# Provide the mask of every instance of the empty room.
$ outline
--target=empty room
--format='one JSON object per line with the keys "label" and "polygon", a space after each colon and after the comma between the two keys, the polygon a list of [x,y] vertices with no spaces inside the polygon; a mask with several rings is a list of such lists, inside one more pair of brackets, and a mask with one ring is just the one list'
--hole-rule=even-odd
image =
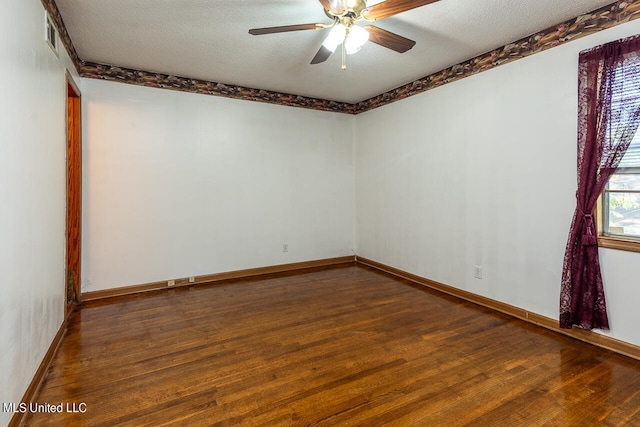
{"label": "empty room", "polygon": [[62,426],[165,425],[561,426],[640,425],[640,63],[640,0],[525,0],[251,0],[231,3],[216,0],[144,1],[21,0],[1,5],[0,72],[4,85],[0,99],[0,270],[3,276],[0,316],[0,425]]}

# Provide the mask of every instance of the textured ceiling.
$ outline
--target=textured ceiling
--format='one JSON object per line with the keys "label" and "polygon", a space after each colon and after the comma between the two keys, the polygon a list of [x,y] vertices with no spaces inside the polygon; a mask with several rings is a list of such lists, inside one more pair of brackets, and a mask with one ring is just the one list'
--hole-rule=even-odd
{"label": "textured ceiling", "polygon": [[338,50],[325,63],[309,65],[328,31],[303,31],[255,36],[247,34],[250,28],[330,21],[317,0],[250,0],[238,1],[198,0],[55,0],[80,60],[273,91],[351,103],[356,103],[461,62],[562,22],[611,3],[607,0],[443,0],[378,21],[375,25],[417,41],[415,47],[402,55],[369,42],[359,52],[347,57],[347,70],[341,70]]}

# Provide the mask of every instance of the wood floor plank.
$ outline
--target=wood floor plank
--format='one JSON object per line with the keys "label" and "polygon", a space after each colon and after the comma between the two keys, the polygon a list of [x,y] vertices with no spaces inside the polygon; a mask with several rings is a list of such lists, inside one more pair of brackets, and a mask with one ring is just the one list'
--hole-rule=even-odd
{"label": "wood floor plank", "polygon": [[261,426],[321,426],[354,425],[379,426],[435,425],[458,426],[533,426],[640,425],[640,362],[578,341],[513,318],[361,266],[346,266],[301,273],[167,290],[86,303],[74,315],[37,398],[38,403],[86,405],[85,413],[29,413],[26,426],[82,425],[87,426]]}

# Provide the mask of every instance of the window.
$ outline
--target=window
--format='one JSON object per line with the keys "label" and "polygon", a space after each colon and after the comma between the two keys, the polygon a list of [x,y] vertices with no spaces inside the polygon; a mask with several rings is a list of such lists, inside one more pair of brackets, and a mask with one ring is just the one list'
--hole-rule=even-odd
{"label": "window", "polygon": [[600,220],[600,246],[640,252],[640,131],[638,131],[621,161],[616,171],[610,178],[600,199],[598,213]]}

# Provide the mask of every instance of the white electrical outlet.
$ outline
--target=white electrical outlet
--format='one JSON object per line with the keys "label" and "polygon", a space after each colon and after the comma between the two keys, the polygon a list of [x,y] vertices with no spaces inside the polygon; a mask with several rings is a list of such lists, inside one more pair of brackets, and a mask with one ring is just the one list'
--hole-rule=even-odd
{"label": "white electrical outlet", "polygon": [[168,280],[167,283],[168,287],[172,287],[175,286],[176,282],[175,284],[175,280]]}
{"label": "white electrical outlet", "polygon": [[286,243],[284,243],[282,249],[283,252],[288,252],[288,244]]}
{"label": "white electrical outlet", "polygon": [[188,282],[190,283],[194,283],[195,281],[195,276],[191,276],[188,278]]}
{"label": "white electrical outlet", "polygon": [[474,277],[478,279],[482,279],[482,267],[477,265],[473,267],[474,273]]}

